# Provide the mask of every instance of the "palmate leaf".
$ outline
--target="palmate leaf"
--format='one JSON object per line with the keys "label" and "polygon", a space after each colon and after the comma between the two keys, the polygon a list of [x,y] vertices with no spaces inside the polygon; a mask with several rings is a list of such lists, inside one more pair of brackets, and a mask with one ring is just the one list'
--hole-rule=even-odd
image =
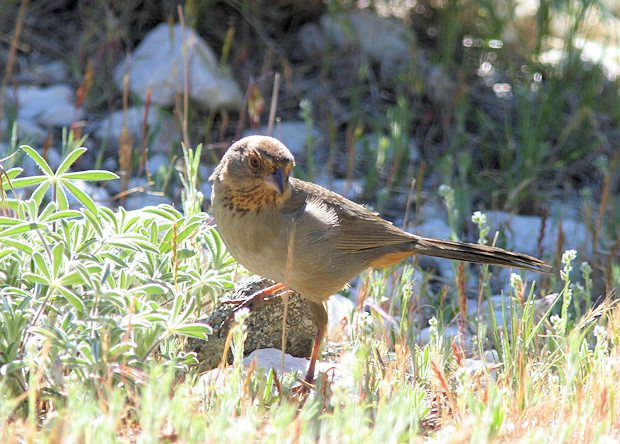
{"label": "palmate leaf", "polygon": [[195,338],[203,340],[207,340],[209,336],[213,333],[213,329],[209,325],[200,323],[185,323],[187,324],[182,324],[171,329],[171,332],[181,335]]}
{"label": "palmate leaf", "polygon": [[84,147],[79,147],[70,152],[61,163],[58,167],[56,171],[56,175],[59,175],[67,171],[72,164],[88,150]]}
{"label": "palmate leaf", "polygon": [[48,227],[45,225],[40,223],[30,222],[24,222],[13,226],[0,231],[0,238],[3,237],[13,236],[24,233],[29,231],[46,229]]}
{"label": "palmate leaf", "polygon": [[62,286],[58,287],[58,291],[66,301],[70,303],[74,307],[78,313],[82,313],[85,308],[84,304],[80,298],[71,290],[65,287]]}
{"label": "palmate leaf", "polygon": [[35,176],[13,179],[10,184],[15,188],[21,188],[41,183],[47,181],[50,177],[41,175],[39,176]]}
{"label": "palmate leaf", "polygon": [[29,256],[33,255],[33,249],[22,241],[17,240],[9,238],[4,238],[0,237],[0,243],[13,248],[17,250],[21,251]]}
{"label": "palmate leaf", "polygon": [[0,226],[9,225],[16,225],[22,223],[22,220],[16,218],[0,216]]}
{"label": "palmate leaf", "polygon": [[0,182],[1,182],[2,187],[6,187],[8,185],[7,181],[7,177],[11,182],[12,185],[12,180],[16,178],[16,177],[23,172],[23,168],[18,167],[14,167],[2,173]]}
{"label": "palmate leaf", "polygon": [[21,145],[20,148],[22,150],[31,158],[41,170],[45,174],[53,177],[54,173],[49,165],[45,160],[36,150],[31,147],[27,145]]}
{"label": "palmate leaf", "polygon": [[34,284],[49,285],[50,283],[49,279],[46,277],[40,274],[26,272],[22,274],[22,278],[27,282]]}
{"label": "palmate leaf", "polygon": [[85,171],[73,172],[62,174],[60,178],[67,179],[75,180],[94,181],[105,181],[110,180],[119,179],[119,176],[115,173],[103,170],[87,170]]}
{"label": "palmate leaf", "polygon": [[66,180],[62,180],[62,186],[66,187],[81,204],[93,213],[97,213],[97,208],[94,202],[91,197],[74,184]]}

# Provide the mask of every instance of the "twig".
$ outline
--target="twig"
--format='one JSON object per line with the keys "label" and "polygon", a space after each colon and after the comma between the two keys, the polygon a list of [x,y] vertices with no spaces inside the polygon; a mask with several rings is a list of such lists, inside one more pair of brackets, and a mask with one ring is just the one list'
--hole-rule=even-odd
{"label": "twig", "polygon": [[279,93],[280,73],[276,72],[274,76],[273,88],[272,93],[269,116],[268,125],[267,135],[270,136],[272,135],[274,125]]}

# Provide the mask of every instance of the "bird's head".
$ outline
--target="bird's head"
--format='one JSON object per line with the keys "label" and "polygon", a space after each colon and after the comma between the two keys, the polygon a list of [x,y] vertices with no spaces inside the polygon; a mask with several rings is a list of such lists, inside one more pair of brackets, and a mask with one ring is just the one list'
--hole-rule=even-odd
{"label": "bird's head", "polygon": [[278,201],[290,193],[289,178],[295,164],[294,157],[285,145],[275,138],[264,136],[250,136],[242,139],[233,144],[227,151],[209,180],[222,182],[231,192],[257,197],[261,196],[261,200]]}

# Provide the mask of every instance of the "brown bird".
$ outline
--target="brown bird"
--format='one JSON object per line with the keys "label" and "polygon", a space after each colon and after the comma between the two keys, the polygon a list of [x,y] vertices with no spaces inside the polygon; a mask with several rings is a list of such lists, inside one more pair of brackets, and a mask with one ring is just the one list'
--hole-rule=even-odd
{"label": "brown bird", "polygon": [[354,277],[369,267],[388,267],[414,254],[420,254],[470,262],[520,268],[541,272],[550,272],[551,268],[542,261],[530,256],[487,246],[425,238],[403,231],[362,206],[318,185],[291,177],[295,162],[294,157],[284,144],[272,137],[250,136],[240,140],[229,148],[210,178],[214,183],[212,195],[212,211],[220,235],[231,254],[249,271],[281,283],[270,290],[282,289],[285,285],[299,292],[309,302],[317,329],[306,380],[312,382],[321,341],[326,331],[327,317],[324,302],[333,294],[339,291]]}

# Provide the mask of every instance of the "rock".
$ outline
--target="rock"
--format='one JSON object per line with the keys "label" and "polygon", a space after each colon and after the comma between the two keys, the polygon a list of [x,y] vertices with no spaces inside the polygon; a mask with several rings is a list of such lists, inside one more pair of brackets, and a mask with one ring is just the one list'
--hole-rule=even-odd
{"label": "rock", "polygon": [[[502,235],[506,240],[506,248],[532,255],[538,255],[538,239],[541,233],[542,219],[536,216],[513,215],[507,212],[495,211],[488,211],[486,215],[492,234],[496,230],[500,230]],[[586,255],[591,254],[591,241],[589,232],[585,224],[572,220],[560,220],[550,217],[546,222],[545,232],[541,243],[544,254],[551,255],[556,253],[558,235],[560,224],[565,237],[563,250],[574,249]]]}
{"label": "rock", "polygon": [[[227,334],[232,321],[226,319],[236,306],[232,304],[226,304],[224,300],[243,300],[254,293],[273,284],[270,280],[256,276],[240,284],[229,298],[223,299],[221,304],[205,319],[199,320],[214,327],[214,332],[206,342],[195,339],[190,340],[189,347],[197,353],[200,364],[200,371],[211,369],[218,365],[221,361]],[[245,323],[247,330],[247,337],[244,347],[245,356],[258,349],[271,348],[281,349],[283,311],[284,305],[280,296],[263,303],[259,304],[253,308]],[[289,296],[286,329],[286,352],[294,356],[309,356],[315,333],[315,328],[310,309],[304,299],[298,293],[294,293]],[[232,361],[231,353],[227,360]],[[222,329],[218,331],[223,323]]]}
{"label": "rock", "polygon": [[[42,175],[42,172],[35,162],[29,156],[24,153],[22,157],[21,165],[18,165],[24,169],[22,176],[23,177]],[[57,149],[53,148],[48,149],[46,153],[44,154],[41,149],[35,146],[34,148],[39,154],[43,155],[48,164],[52,170],[56,170],[60,164],[62,160],[60,154]]]}
{"label": "rock", "polygon": [[143,192],[138,192],[130,194],[126,199],[124,206],[126,210],[137,210],[149,206],[156,206],[160,204],[172,204],[171,200],[168,196],[160,194],[147,193]]}
{"label": "rock", "polygon": [[18,83],[22,85],[26,83],[40,85],[50,85],[65,82],[69,76],[66,66],[60,61],[52,61],[52,62],[41,64],[29,64],[17,75]]}
{"label": "rock", "polygon": [[313,178],[313,182],[314,182],[323,187],[333,191],[351,200],[355,200],[364,193],[364,179],[341,179],[329,178],[324,175]]}
{"label": "rock", "polygon": [[[456,325],[448,325],[444,330],[440,330],[440,334],[444,342],[444,346],[449,346],[452,341],[457,341],[457,344],[460,340],[459,330]],[[418,343],[421,345],[427,345],[430,341],[430,332],[431,326],[423,328],[425,329],[420,330],[418,337]],[[469,351],[473,350],[473,343],[470,335],[468,334],[466,338],[464,338],[463,347],[465,351]]]}
{"label": "rock", "polygon": [[155,154],[149,157],[147,162],[150,173],[154,175],[159,174],[160,170],[165,174],[170,166],[170,162],[167,156],[160,154]]}
{"label": "rock", "polygon": [[118,168],[118,160],[114,157],[106,157],[103,162],[102,167],[104,170],[113,172],[117,172]]}
{"label": "rock", "polygon": [[[289,121],[287,122],[279,122],[274,126],[272,136],[282,141],[296,158],[305,155],[308,141],[311,140],[316,144],[320,137],[320,132],[315,126],[309,130],[305,122],[301,121]],[[242,133],[242,137],[253,135],[267,135],[268,131],[268,126],[262,126],[262,127],[246,130]]]}
{"label": "rock", "polygon": [[339,294],[335,294],[328,299],[327,304],[328,316],[327,339],[331,341],[340,341],[345,337],[349,335],[349,319],[351,314],[355,307],[355,304],[349,299]]}
{"label": "rock", "polygon": [[178,25],[170,26],[166,23],[162,23],[149,32],[128,59],[115,69],[115,82],[119,90],[123,90],[123,79],[126,72],[129,76],[129,90],[144,102],[150,88],[152,103],[169,108],[175,104],[177,94],[182,94],[184,86],[184,45],[187,50],[187,65],[189,69],[189,97],[204,109],[213,110],[223,109],[240,110],[243,97],[240,88],[231,78],[224,74],[218,64],[215,54],[205,41],[192,30]]}
{"label": "rock", "polygon": [[[114,150],[118,150],[118,141],[121,135],[124,121],[130,134],[133,138],[134,142],[134,147],[139,147],[143,131],[144,111],[144,107],[140,106],[128,108],[126,114],[121,110],[116,111],[98,123],[97,128],[94,133],[96,137],[103,141],[107,141],[108,145]],[[147,121],[149,132],[149,137],[150,143],[148,147],[150,154],[163,154],[167,155],[174,146],[180,145],[181,135],[172,117],[156,108],[151,108],[148,114]]]}
{"label": "rock", "polygon": [[201,183],[200,188],[204,198],[210,201],[212,192],[212,183],[209,181],[207,181],[206,180]]}
{"label": "rock", "polygon": [[[485,352],[485,356],[485,360],[473,358],[467,358],[463,360],[463,370],[467,372],[471,376],[480,376],[488,374],[492,380],[497,380],[497,369],[500,368],[497,352],[494,350],[489,350],[490,353]],[[486,386],[486,381],[481,379],[482,386]],[[486,358],[490,358],[490,360],[486,359]]]}
{"label": "rock", "polygon": [[[26,143],[24,144],[38,145],[43,143],[47,139],[48,133],[43,128],[33,121],[18,117],[14,123],[16,127],[16,136],[19,144]],[[1,120],[0,124],[2,128],[7,128],[6,120]]]}
{"label": "rock", "polygon": [[65,103],[59,103],[44,110],[37,119],[39,123],[45,126],[56,127],[69,127],[72,123],[82,119],[84,116],[83,110],[75,108],[73,104],[67,102]]}
{"label": "rock", "polygon": [[54,148],[51,148],[47,150],[46,156],[46,160],[51,169],[55,171],[60,165],[63,159],[62,158],[60,153],[58,149]]}
{"label": "rock", "polygon": [[18,111],[18,118],[37,122],[47,126],[69,126],[74,122],[83,118],[84,114],[83,110],[75,108],[73,104],[74,98],[73,90],[67,85],[61,84],[43,88],[29,86],[21,86],[9,93],[9,97],[15,96],[17,101]]}
{"label": "rock", "polygon": [[309,364],[309,360],[305,358],[295,357],[285,352],[284,359],[284,366],[282,366],[282,353],[281,349],[271,348],[266,349],[258,349],[253,351],[243,360],[244,366],[248,367],[253,361],[256,361],[257,367],[268,371],[273,368],[280,373],[282,370],[287,373],[297,373],[302,376],[306,373]]}
{"label": "rock", "polygon": [[[282,361],[282,350],[275,348],[267,348],[265,349],[257,349],[244,358],[242,362],[244,369],[244,375],[249,367],[256,365],[258,371],[268,372],[272,369],[281,377],[282,371],[287,374],[296,374],[297,377],[301,378],[305,376],[309,365],[309,359],[297,357],[284,353],[284,361]],[[343,387],[351,386],[352,376],[343,365],[337,363],[317,361],[315,369],[315,379],[321,373],[326,373],[332,381]],[[203,375],[196,389],[201,390],[213,384],[221,386],[226,383],[226,379],[232,367],[226,367],[223,372],[218,368],[214,368]]]}
{"label": "rock", "polygon": [[297,39],[300,51],[303,56],[308,59],[315,60],[318,58],[323,57],[325,46],[325,36],[320,26],[315,23],[310,22],[303,25],[299,30],[297,34]]}
{"label": "rock", "polygon": [[320,23],[324,33],[329,38],[338,46],[342,48],[352,47],[358,47],[362,53],[376,61],[395,60],[409,57],[409,47],[414,41],[413,33],[399,20],[385,17],[380,17],[369,11],[356,10],[339,14],[327,14],[321,17]]}
{"label": "rock", "polygon": [[[420,224],[410,229],[409,231],[421,236],[444,240],[449,240],[451,235],[451,230],[445,219],[438,217],[431,217],[426,219]],[[418,256],[421,266],[425,268],[438,268],[440,275],[448,280],[453,280],[454,276],[454,261],[438,258],[433,258],[426,256]]]}

